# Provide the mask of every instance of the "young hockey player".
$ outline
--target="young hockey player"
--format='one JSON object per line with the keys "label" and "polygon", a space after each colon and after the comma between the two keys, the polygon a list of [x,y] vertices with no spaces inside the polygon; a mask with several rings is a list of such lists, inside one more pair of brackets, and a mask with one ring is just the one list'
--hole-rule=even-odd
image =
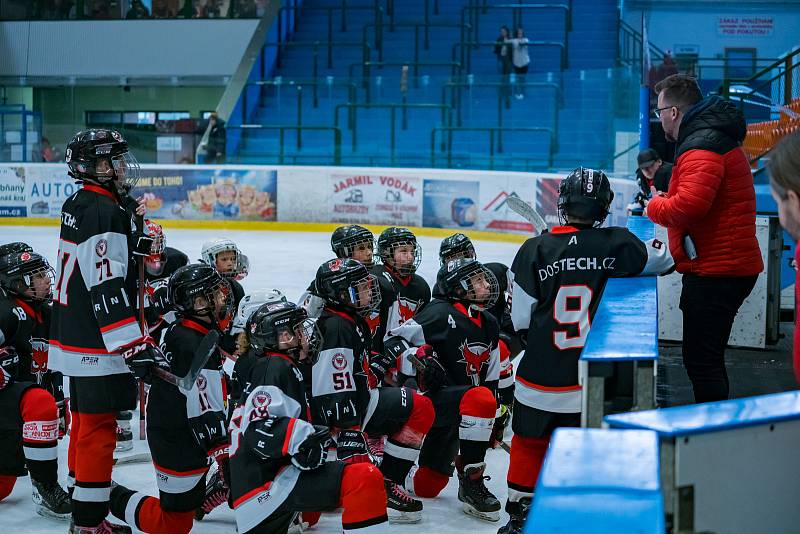
{"label": "young hockey player", "polygon": [[[198,376],[194,386],[189,392],[159,379],[152,380],[147,406],[147,428],[148,442],[156,471],[159,498],[132,491],[120,485],[114,487],[111,493],[111,512],[139,530],[150,533],[187,533],[191,530],[196,510],[204,500],[209,457],[216,460],[222,473],[226,470],[228,446],[223,379],[218,351],[208,361]],[[166,361],[158,363],[177,376],[186,376],[198,346],[211,329],[220,330],[220,324],[229,322],[232,315],[232,298],[228,284],[212,267],[202,264],[191,264],[178,269],[169,280],[169,298],[178,315],[178,320],[165,331],[161,345]]]}
{"label": "young hockey player", "polygon": [[48,370],[48,356],[53,270],[45,259],[22,243],[0,246],[0,357],[0,500],[9,495],[18,477],[30,472],[36,511],[41,515],[67,520],[71,514],[71,504],[68,495],[58,483],[57,440],[68,429],[69,417],[63,394],[61,373]]}
{"label": "young hockey player", "polygon": [[489,521],[499,521],[500,503],[484,485],[485,453],[490,446],[497,408],[495,395],[500,373],[499,328],[495,319],[485,311],[498,297],[498,286],[494,275],[475,259],[456,259],[441,267],[437,277],[437,286],[441,293],[412,318],[390,331],[385,344],[387,352],[395,356],[399,362],[399,381],[413,380],[433,403],[437,418],[421,450],[418,470],[408,478],[408,486],[420,497],[436,497],[447,484],[456,466],[459,482],[459,496],[465,513]]}
{"label": "young hockey player", "polygon": [[408,388],[376,387],[394,363],[394,357],[371,352],[371,333],[363,317],[372,312],[380,301],[377,282],[362,263],[351,259],[334,259],[322,264],[317,272],[315,290],[326,302],[317,323],[323,340],[317,358],[312,367],[311,402],[313,422],[330,427],[338,440],[337,458],[352,461],[366,461],[369,457],[365,437],[388,436],[380,468],[385,478],[390,522],[417,522],[421,520],[422,503],[410,497],[402,487],[407,474],[418,457],[423,438],[433,422],[434,414],[430,400]]}
{"label": "young hockey player", "polygon": [[188,256],[179,250],[171,247],[166,246],[166,238],[162,226],[151,220],[145,218],[145,228],[152,241],[150,252],[144,259],[146,287],[146,305],[145,314],[151,337],[158,341],[161,339],[161,334],[174,320],[174,311],[171,307],[168,299],[167,288],[169,279],[179,268],[189,264]]}
{"label": "young hockey player", "polygon": [[138,180],[139,168],[125,141],[117,130],[91,129],[77,133],[67,146],[66,157],[70,175],[82,184],[80,189],[66,200],[62,209],[59,249],[50,336],[49,367],[70,377],[70,400],[72,415],[68,462],[74,485],[72,496],[74,532],[81,534],[131,531],[107,521],[116,426],[116,412],[133,409],[136,403],[136,377],[147,374],[155,359],[153,338],[144,335],[137,321],[135,255],[148,255],[150,247],[149,239],[133,231],[131,217],[120,205],[120,191],[126,183],[132,186]]}
{"label": "young hockey player", "polygon": [[527,347],[536,349],[523,357],[517,368],[512,427],[514,431],[508,475],[508,499],[506,509],[511,519],[499,532],[503,534],[513,534],[521,531],[552,432],[559,426],[580,426],[581,387],[578,383],[578,361],[608,277],[664,273],[673,264],[666,245],[656,240],[645,244],[625,228],[615,227],[600,228],[609,211],[613,196],[608,178],[600,171],[578,167],[559,184],[558,210],[562,225],[525,242],[518,252],[511,267],[512,297],[511,313],[515,329],[527,334]]}
{"label": "young hockey player", "polygon": [[[359,261],[369,269],[373,268],[374,260],[374,236],[370,230],[358,225],[347,225],[336,228],[331,236],[331,248],[337,258],[345,259],[350,258]],[[301,297],[298,302],[309,314],[313,318],[319,317],[324,304],[321,298],[314,293],[314,281],[312,281],[308,288]]]}
{"label": "young hockey player", "polygon": [[311,325],[305,310],[292,303],[279,302],[262,305],[248,321],[244,336],[253,362],[243,379],[247,384],[232,420],[231,449],[232,493],[238,531],[247,534],[287,532],[297,512],[314,512],[343,508],[342,525],[344,533],[384,532],[387,520],[386,499],[381,472],[370,463],[326,462],[327,450],[331,440],[329,427],[311,424],[302,375],[297,366],[298,362],[313,356]]}
{"label": "young hockey player", "polygon": [[[203,244],[201,251],[201,262],[213,267],[216,271],[228,281],[232,291],[234,311],[238,308],[239,303],[244,296],[244,290],[239,282],[247,276],[249,269],[249,258],[241,252],[233,240],[225,238],[218,238]],[[226,356],[236,353],[235,338],[229,331],[229,325],[222,324],[223,336],[220,343],[220,348]]]}
{"label": "young hockey player", "polygon": [[406,228],[390,227],[382,232],[377,241],[378,254],[382,265],[376,265],[372,271],[378,278],[380,284],[381,300],[378,317],[370,317],[370,323],[373,333],[373,351],[383,353],[383,343],[386,333],[411,318],[420,309],[431,300],[431,291],[426,281],[415,272],[421,260],[421,249],[414,234]]}

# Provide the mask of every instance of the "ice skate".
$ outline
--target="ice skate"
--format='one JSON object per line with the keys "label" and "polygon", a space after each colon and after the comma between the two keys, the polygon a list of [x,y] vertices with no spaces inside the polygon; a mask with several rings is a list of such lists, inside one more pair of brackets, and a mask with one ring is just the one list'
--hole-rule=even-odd
{"label": "ice skate", "polygon": [[71,505],[70,498],[66,491],[56,482],[47,483],[32,480],[32,497],[37,514],[61,520],[69,520],[71,516]]}
{"label": "ice skate", "polygon": [[477,464],[470,464],[458,469],[459,488],[458,497],[463,504],[462,510],[467,514],[488,521],[499,521],[499,513],[501,505],[497,498],[485,487],[484,480],[489,479],[484,474],[486,463],[482,462]]}
{"label": "ice skate", "polygon": [[390,523],[403,524],[409,524],[421,522],[422,517],[421,513],[423,506],[421,501],[413,498],[403,487],[385,478],[384,482],[387,495],[387,512]]}

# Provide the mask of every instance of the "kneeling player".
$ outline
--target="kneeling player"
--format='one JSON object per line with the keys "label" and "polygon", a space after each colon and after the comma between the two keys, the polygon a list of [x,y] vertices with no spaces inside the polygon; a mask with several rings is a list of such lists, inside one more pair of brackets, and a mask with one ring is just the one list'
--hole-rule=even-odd
{"label": "kneeling player", "polygon": [[578,362],[607,279],[613,277],[664,273],[672,267],[672,260],[666,245],[656,240],[644,243],[625,228],[615,227],[600,228],[609,211],[613,196],[608,178],[601,171],[579,168],[570,173],[559,186],[558,210],[562,225],[525,242],[518,252],[511,267],[512,297],[512,319],[516,330],[527,334],[527,352],[518,365],[512,424],[514,432],[507,478],[509,523],[499,530],[504,534],[520,533],[552,432],[559,426],[580,426],[582,394],[578,379]]}
{"label": "kneeling player", "polygon": [[[111,494],[111,511],[115,516],[148,533],[187,533],[191,530],[196,509],[200,507],[204,499],[209,458],[215,458],[223,474],[227,467],[227,436],[220,356],[217,352],[205,365],[191,390],[187,391],[157,379],[152,382],[147,407],[147,428],[148,442],[156,471],[160,498],[149,497],[120,486],[115,487]],[[169,296],[179,318],[164,334],[161,346],[172,373],[184,377],[188,372],[198,345],[211,329],[220,329],[220,323],[229,323],[232,313],[231,293],[227,283],[212,267],[202,264],[191,264],[181,268],[169,279]]]}
{"label": "kneeling player", "polygon": [[415,495],[434,498],[446,486],[453,471],[453,460],[458,471],[459,487],[458,497],[464,504],[465,513],[490,521],[499,521],[500,503],[484,485],[485,453],[490,446],[497,407],[495,395],[499,378],[499,328],[496,321],[485,309],[491,306],[498,297],[497,281],[491,272],[474,259],[457,259],[442,267],[437,277],[437,284],[441,293],[411,319],[389,332],[385,348],[398,359],[401,380],[407,380],[416,373],[418,385],[433,402],[436,414],[436,420],[423,446],[419,460],[419,468],[409,480]]}
{"label": "kneeling player", "polygon": [[231,449],[232,493],[238,531],[242,533],[271,533],[286,532],[297,512],[316,512],[343,507],[342,524],[345,533],[384,532],[386,520],[386,496],[380,471],[370,463],[325,462],[326,454],[331,438],[327,426],[315,426],[308,421],[309,407],[306,400],[302,374],[296,365],[314,351],[309,345],[311,325],[305,310],[292,303],[280,302],[263,305],[248,321],[245,335],[253,363],[247,370],[247,387],[232,420]]}
{"label": "kneeling player", "polygon": [[[31,476],[34,503],[38,514],[67,520],[71,514],[71,505],[68,495],[58,483],[57,442],[59,435],[59,412],[54,395],[64,404],[61,373],[47,370],[51,289],[53,272],[46,260],[21,242],[3,246],[3,254],[0,258],[0,380],[0,500],[9,495],[18,476],[24,476],[27,470]],[[64,416],[64,433],[67,425],[66,412],[63,406]]]}

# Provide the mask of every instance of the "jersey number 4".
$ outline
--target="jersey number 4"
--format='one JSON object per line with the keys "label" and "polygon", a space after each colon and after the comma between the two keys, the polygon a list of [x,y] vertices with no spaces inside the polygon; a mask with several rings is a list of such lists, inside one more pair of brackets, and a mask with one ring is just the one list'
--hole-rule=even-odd
{"label": "jersey number 4", "polygon": [[592,299],[592,289],[585,285],[563,285],[559,289],[554,302],[553,317],[558,325],[576,325],[578,333],[571,337],[567,330],[553,329],[553,343],[559,350],[565,350],[583,347],[590,329],[589,307]]}

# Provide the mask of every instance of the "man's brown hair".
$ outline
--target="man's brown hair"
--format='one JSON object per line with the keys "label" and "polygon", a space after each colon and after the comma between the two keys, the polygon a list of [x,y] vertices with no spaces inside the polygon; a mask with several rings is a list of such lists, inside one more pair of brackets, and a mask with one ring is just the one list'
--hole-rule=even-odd
{"label": "man's brown hair", "polygon": [[773,187],[779,194],[782,198],[786,198],[786,190],[793,190],[800,195],[800,132],[796,132],[782,139],[769,155],[768,169]]}
{"label": "man's brown hair", "polygon": [[665,90],[664,99],[665,104],[681,107],[691,106],[702,100],[702,93],[695,78],[684,74],[673,74],[656,84],[654,90],[657,95]]}

